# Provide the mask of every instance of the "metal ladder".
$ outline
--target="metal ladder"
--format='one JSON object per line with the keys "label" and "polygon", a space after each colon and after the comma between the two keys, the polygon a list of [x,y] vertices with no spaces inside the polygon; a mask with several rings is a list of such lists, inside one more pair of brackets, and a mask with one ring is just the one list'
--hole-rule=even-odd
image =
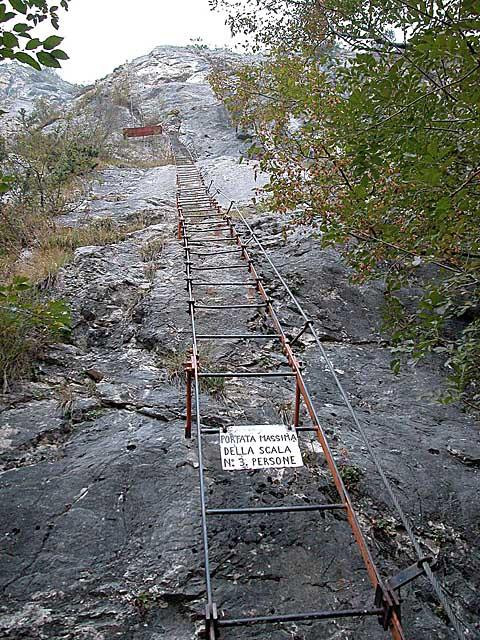
{"label": "metal ladder", "polygon": [[[405,639],[400,618],[399,588],[410,582],[423,573],[420,562],[411,566],[389,580],[382,580],[368,547],[349,494],[345,486],[321,425],[303,376],[300,364],[292,349],[293,345],[307,327],[302,328],[293,340],[288,339],[248,249],[251,238],[241,236],[229,209],[224,212],[209,191],[187,148],[177,138],[171,137],[171,144],[177,167],[178,238],[183,244],[185,261],[186,285],[192,334],[192,351],[186,366],[186,438],[192,437],[192,422],[195,426],[198,451],[200,500],[206,592],[205,624],[207,640],[218,640],[221,629],[246,625],[376,616],[382,626],[396,640]],[[342,511],[345,515],[372,585],[372,606],[354,609],[308,611],[281,615],[266,615],[254,617],[220,617],[215,603],[210,562],[208,518],[240,514],[283,513],[301,511]],[[294,396],[293,427],[297,432],[312,432],[317,437],[338,495],[338,501],[325,504],[309,504],[291,506],[228,508],[210,508],[207,504],[205,485],[204,438],[219,433],[219,429],[204,426],[201,421],[200,393],[202,379],[213,378],[293,378],[295,383],[292,392]],[[256,340],[276,340],[288,363],[290,370],[272,371],[204,371],[200,363],[199,342],[210,341],[216,343],[233,339]],[[273,327],[270,333],[197,333],[197,322],[202,313],[230,310],[235,311],[262,309]],[[259,301],[247,304],[208,304],[197,300],[195,292],[203,293],[208,286],[235,288],[254,287]],[[221,275],[213,282],[201,278],[207,272],[229,273],[233,271],[247,277],[221,279]],[[230,263],[209,265],[202,258],[228,255],[234,260]],[[312,426],[300,427],[300,410],[303,401]]]}

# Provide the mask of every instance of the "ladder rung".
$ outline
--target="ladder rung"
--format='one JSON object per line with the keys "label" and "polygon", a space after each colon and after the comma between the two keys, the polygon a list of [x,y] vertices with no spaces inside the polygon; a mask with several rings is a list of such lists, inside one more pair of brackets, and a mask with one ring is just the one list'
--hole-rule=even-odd
{"label": "ladder rung", "polygon": [[187,238],[188,238],[190,234],[195,233],[195,234],[206,233],[213,231],[228,231],[230,227],[208,227],[204,229],[188,229],[188,233]]}
{"label": "ladder rung", "polygon": [[198,282],[192,281],[193,286],[232,286],[253,287],[257,286],[255,281],[249,282],[251,283],[245,282],[204,282],[200,281]]}
{"label": "ladder rung", "polygon": [[199,214],[191,214],[187,213],[184,217],[185,219],[190,218],[203,218],[207,217],[212,218],[218,218],[218,217],[222,218],[225,216],[222,214],[211,214],[207,213]]}
{"label": "ladder rung", "polygon": [[188,234],[184,236],[187,240],[189,245],[192,246],[200,246],[205,242],[229,242],[235,241],[237,240],[233,237],[228,236],[230,237],[207,238],[203,238],[200,240],[193,240],[189,241],[190,239],[188,235]]}
{"label": "ladder rung", "polygon": [[247,265],[247,263],[240,265],[222,265],[203,267],[199,267],[193,266],[189,267],[193,270],[200,271],[212,270],[227,269],[245,269]]}
{"label": "ladder rung", "polygon": [[191,214],[201,214],[202,216],[206,215],[210,212],[218,212],[217,208],[213,206],[207,207],[195,206],[191,206],[187,207],[180,206],[179,210],[182,215],[187,216]]}
{"label": "ladder rung", "polygon": [[194,224],[196,229],[198,227],[202,228],[204,224],[205,225],[218,224],[223,224],[224,220],[200,220],[199,222],[195,222],[189,223],[191,229],[192,229]]}
{"label": "ladder rung", "polygon": [[268,305],[266,303],[250,304],[243,304],[221,305],[211,305],[201,304],[195,303],[195,309],[208,309],[212,310],[219,309],[226,309],[228,310],[233,309],[256,308],[264,308]]}
{"label": "ladder rung", "polygon": [[342,510],[346,508],[344,504],[340,503],[333,503],[331,504],[315,504],[297,505],[273,507],[231,508],[207,509],[206,511],[207,515],[219,515],[242,514],[271,513],[301,512],[312,511]]}
{"label": "ladder rung", "polygon": [[[241,250],[241,249],[242,248],[238,247],[230,250],[226,250],[216,251],[214,255],[216,256],[221,255],[223,255],[235,253]],[[208,256],[212,257],[212,254],[210,253],[194,251],[190,251],[191,255],[204,256]]]}
{"label": "ladder rung", "polygon": [[276,334],[214,334],[210,335],[204,334],[197,335],[196,334],[196,338],[201,340],[204,339],[253,339],[263,339],[268,340],[273,339],[277,339],[280,337]]}
{"label": "ladder rung", "polygon": [[[220,427],[203,427],[200,432],[205,435],[218,435],[226,432]],[[296,432],[315,432],[319,430],[314,427],[300,427],[289,429],[289,431]]]}
{"label": "ladder rung", "polygon": [[294,372],[202,372],[198,373],[198,377],[267,377],[295,377],[297,374]]}
{"label": "ladder rung", "polygon": [[183,212],[188,211],[199,211],[218,210],[213,203],[209,202],[189,201],[191,202],[179,201],[179,206]]}
{"label": "ladder rung", "polygon": [[380,608],[367,608],[363,609],[353,609],[318,611],[300,613],[253,617],[235,618],[218,618],[218,625],[221,627],[229,627],[256,624],[283,622],[289,622],[305,620],[320,620],[355,617],[380,616],[384,614],[384,610]]}

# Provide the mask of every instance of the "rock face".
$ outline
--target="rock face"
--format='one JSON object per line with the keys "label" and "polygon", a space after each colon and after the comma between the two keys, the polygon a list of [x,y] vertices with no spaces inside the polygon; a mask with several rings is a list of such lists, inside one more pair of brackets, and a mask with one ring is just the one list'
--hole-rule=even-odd
{"label": "rock face", "polygon": [[222,156],[233,156],[237,159],[244,145],[237,137],[230,123],[229,116],[221,104],[215,98],[207,78],[212,65],[219,64],[232,59],[240,61],[244,58],[224,50],[206,51],[199,48],[165,47],[158,47],[149,54],[119,68],[110,78],[111,83],[131,83],[133,103],[139,106],[140,119],[163,122],[170,119],[179,124],[181,135],[193,143],[196,152],[201,156],[218,158]]}
{"label": "rock face", "polygon": [[25,65],[18,63],[0,64],[0,98],[3,110],[8,111],[10,116],[24,109],[29,112],[37,100],[43,99],[57,106],[67,105],[75,97],[78,87],[61,79],[56,72],[49,70],[37,71]]}
{"label": "rock face", "polygon": [[[0,637],[9,639],[184,640],[200,637],[204,590],[196,442],[184,440],[185,400],[181,370],[191,344],[182,248],[176,239],[175,167],[144,167],[106,169],[83,210],[70,215],[68,224],[82,223],[84,216],[112,217],[120,223],[141,212],[146,226],[115,245],[81,248],[59,277],[57,291],[73,305],[74,329],[70,343],[57,345],[40,361],[35,380],[18,386],[3,397],[0,436],[0,577]],[[309,229],[288,230],[289,218],[257,213],[251,204],[253,171],[235,163],[240,143],[203,81],[204,65],[191,51],[163,48],[133,63],[144,82],[136,88],[150,106],[168,109],[175,101],[181,113],[180,130],[199,146],[200,163],[248,211],[249,219],[320,332],[324,344],[427,555],[440,553],[439,575],[456,603],[457,614],[478,634],[479,583],[478,481],[480,461],[477,424],[457,407],[442,407],[433,398],[442,380],[435,362],[391,375],[385,336],[379,335],[382,285],[353,286],[337,253],[320,250]],[[234,616],[373,606],[372,593],[345,520],[336,514],[298,514],[210,519],[211,559],[216,601],[221,612]],[[411,547],[317,349],[305,334],[296,345],[314,401],[357,508],[373,554],[386,577],[413,562]],[[332,484],[317,444],[305,434],[301,445],[306,466],[298,471],[229,473],[221,471],[217,436],[206,443],[207,498],[211,506],[271,505],[332,500]],[[203,422],[216,427],[236,421],[261,424],[289,419],[293,395],[290,383],[274,384],[259,380],[202,391]],[[363,622],[355,620],[225,630],[223,638],[377,640],[388,637],[373,617]],[[455,639],[427,583],[420,579],[403,591],[406,635],[418,640]],[[261,343],[252,353],[238,340],[203,353],[204,360],[234,368],[240,364],[282,366],[271,343]],[[280,318],[292,336],[301,323],[286,295],[259,254],[255,255]],[[213,333],[234,323],[234,317],[204,317],[201,331]],[[253,311],[248,322],[259,331],[268,327],[261,312]],[[218,113],[218,120],[209,120],[210,142],[199,139],[208,115]],[[216,255],[205,258],[207,266],[227,259]],[[199,97],[204,112],[191,108]],[[220,295],[213,286],[209,299]]]}

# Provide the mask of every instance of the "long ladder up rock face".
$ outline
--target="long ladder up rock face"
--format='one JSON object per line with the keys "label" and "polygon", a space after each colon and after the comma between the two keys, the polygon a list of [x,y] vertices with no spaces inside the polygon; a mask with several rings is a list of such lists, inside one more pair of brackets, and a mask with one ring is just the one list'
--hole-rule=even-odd
{"label": "long ladder up rock face", "polygon": [[[276,623],[351,620],[351,629],[361,624],[367,638],[404,638],[396,593],[385,585],[375,565],[351,501],[319,421],[301,369],[251,254],[248,235],[238,230],[238,223],[210,194],[187,148],[174,137],[171,141],[177,167],[178,240],[183,243],[189,311],[192,331],[192,352],[186,367],[187,391],[186,438],[197,438],[206,597],[205,620],[208,640],[219,639],[221,629],[239,627],[255,624],[266,630]],[[250,385],[254,397],[260,387],[267,398],[290,397],[293,418],[286,424],[253,425],[237,419],[247,412],[235,411],[220,420],[221,428],[205,423],[203,405],[214,383],[227,399],[241,385]],[[269,427],[274,434],[283,433],[299,444],[306,460],[311,456],[301,438],[313,434],[321,445],[320,464],[299,467],[296,457],[282,458],[281,448],[262,448],[263,459],[249,444],[248,433],[268,433]],[[240,343],[245,344],[249,362],[222,365],[225,346]],[[276,479],[287,487],[282,502],[271,502],[272,491],[252,495],[252,485],[266,487]],[[296,560],[286,559],[284,548],[294,544],[299,531],[311,533],[311,546],[299,548]],[[252,530],[260,533],[253,553],[242,539],[242,530],[251,540]],[[229,529],[236,532],[234,548],[220,549]],[[231,459],[220,462],[220,442],[222,438]],[[241,562],[241,554],[251,553],[251,561]],[[288,468],[261,470],[268,465]],[[262,347],[269,346],[268,357]]]}

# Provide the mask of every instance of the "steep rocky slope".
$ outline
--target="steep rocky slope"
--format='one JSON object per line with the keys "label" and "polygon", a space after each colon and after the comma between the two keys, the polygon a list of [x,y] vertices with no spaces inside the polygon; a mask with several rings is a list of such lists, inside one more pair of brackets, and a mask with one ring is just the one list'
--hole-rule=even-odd
{"label": "steep rocky slope", "polygon": [[[71,343],[55,346],[39,365],[35,380],[19,386],[3,397],[0,439],[1,532],[0,637],[61,640],[160,639],[192,640],[200,630],[204,592],[195,442],[183,439],[185,411],[184,387],[179,377],[183,355],[190,344],[182,250],[175,236],[175,169],[171,166],[145,167],[113,167],[103,171],[83,209],[68,218],[70,224],[81,223],[85,216],[111,216],[120,223],[141,212],[146,226],[118,244],[78,249],[73,264],[61,271],[57,291],[73,305],[74,327]],[[461,617],[474,627],[479,606],[478,489],[480,454],[477,424],[457,407],[443,407],[433,399],[443,375],[433,363],[407,370],[395,378],[389,371],[389,354],[379,328],[383,291],[380,283],[363,287],[350,285],[349,274],[334,251],[320,251],[308,228],[291,230],[285,243],[283,228],[289,218],[257,213],[252,205],[254,167],[236,163],[241,144],[204,80],[206,60],[190,50],[162,47],[128,66],[135,97],[149,119],[171,118],[170,124],[196,145],[202,166],[249,210],[249,218],[320,331],[327,350],[427,552],[441,553],[439,574],[453,594]],[[217,600],[220,609],[239,614],[370,605],[364,571],[342,518],[304,514],[213,522],[210,531]],[[297,346],[316,405],[360,512],[374,554],[386,575],[408,564],[411,557],[406,535],[391,509],[369,459],[314,345],[305,337]],[[265,503],[274,505],[294,497],[328,501],[332,489],[315,443],[305,436],[302,446],[307,466],[301,472],[229,474],[220,471],[218,444],[214,437],[206,450],[209,499],[216,505]],[[227,386],[222,394],[204,393],[205,424],[221,425],[235,418],[260,424],[278,420],[291,396],[288,386],[252,383]],[[387,637],[373,619],[367,622],[293,623],[286,627],[231,630],[224,638],[372,640]],[[454,639],[428,586],[421,579],[405,590],[405,625],[412,639]],[[267,268],[262,267],[279,315],[288,327],[299,326],[298,318]],[[209,356],[231,366],[250,359],[241,340]],[[124,67],[100,83],[95,99],[114,81],[128,72]],[[272,357],[268,342],[260,354],[263,362]],[[116,105],[127,123],[130,106]],[[262,317],[252,312],[251,322],[262,326]],[[213,319],[204,328],[215,333]]]}
{"label": "steep rocky slope", "polygon": [[19,63],[0,64],[0,102],[2,110],[7,112],[7,117],[2,118],[2,123],[7,122],[9,118],[23,109],[29,112],[37,100],[45,100],[54,105],[61,106],[69,104],[75,97],[78,87],[61,79],[56,72],[49,70],[44,70],[40,72]]}

